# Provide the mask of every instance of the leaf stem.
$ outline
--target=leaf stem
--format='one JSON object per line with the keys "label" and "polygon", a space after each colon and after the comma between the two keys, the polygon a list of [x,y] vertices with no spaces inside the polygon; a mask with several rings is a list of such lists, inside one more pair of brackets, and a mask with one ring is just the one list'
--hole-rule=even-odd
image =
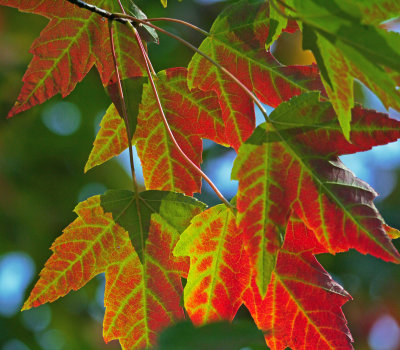
{"label": "leaf stem", "polygon": [[192,167],[195,171],[201,175],[201,176],[210,186],[223,203],[230,209],[234,212],[234,209],[227,199],[225,198],[208,176],[187,156],[181,148],[177,142],[175,138],[169,125],[162,106],[153,78],[151,74],[148,62],[149,59],[146,53],[141,39],[139,34],[130,22],[126,23],[130,27],[134,34],[137,42],[140,48],[146,63],[146,68],[149,78],[152,89],[154,93],[159,111],[162,117],[162,120],[169,136],[174,145],[182,156]]}
{"label": "leaf stem", "polygon": [[117,78],[117,82],[118,92],[122,108],[122,116],[125,123],[125,127],[127,135],[128,140],[128,144],[130,165],[132,177],[133,187],[133,191],[137,197],[138,191],[138,186],[135,173],[133,156],[132,137],[130,130],[129,120],[127,115],[127,111],[125,101],[120,77],[117,60],[115,51],[115,47],[114,43],[112,21],[109,21],[108,25],[109,29],[109,33],[113,60],[115,70]]}
{"label": "leaf stem", "polygon": [[173,18],[163,17],[160,17],[156,18],[152,18],[142,19],[147,22],[160,21],[164,21],[178,23],[186,26],[197,31],[206,36],[210,36],[211,34],[208,32],[190,23],[183,20]]}
{"label": "leaf stem", "polygon": [[126,12],[120,0],[117,0],[120,7],[123,13],[126,14]]}

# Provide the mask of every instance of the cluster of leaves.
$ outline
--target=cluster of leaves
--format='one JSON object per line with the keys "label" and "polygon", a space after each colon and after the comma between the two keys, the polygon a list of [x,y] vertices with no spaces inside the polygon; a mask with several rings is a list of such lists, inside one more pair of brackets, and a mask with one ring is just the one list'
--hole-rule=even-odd
{"label": "cluster of leaves", "polygon": [[[375,191],[344,166],[338,157],[400,139],[400,123],[381,113],[354,105],[353,80],[359,79],[380,98],[386,107],[400,108],[400,36],[380,28],[380,23],[400,14],[397,0],[336,0],[328,2],[297,0],[271,2],[242,0],[223,11],[215,21],[209,33],[188,66],[170,68],[152,76],[168,123],[164,121],[146,70],[146,62],[131,30],[124,24],[112,22],[119,77],[114,66],[107,19],[65,0],[0,0],[0,4],[48,17],[50,22],[30,48],[34,56],[23,79],[24,84],[10,117],[47,100],[56,94],[68,95],[95,64],[113,102],[104,116],[86,166],[86,171],[121,153],[129,144],[125,124],[120,115],[127,109],[132,134],[143,168],[146,191],[112,190],[79,203],[75,209],[77,217],[51,246],[53,252],[23,309],[28,309],[56,299],[82,287],[97,274],[106,273],[104,340],[118,339],[124,349],[155,348],[159,332],[187,316],[197,326],[221,320],[232,321],[241,305],[246,306],[271,349],[351,349],[352,340],[340,307],[351,297],[317,262],[315,254],[344,252],[351,248],[396,263],[400,262],[400,255],[390,241],[400,235],[397,230],[386,225],[374,205]],[[201,190],[201,176],[194,166],[200,167],[202,159],[202,139],[208,139],[238,151],[231,177],[239,182],[239,189],[231,207],[222,204],[209,208],[191,196]],[[303,32],[303,47],[312,50],[318,65],[306,66],[284,66],[275,59],[269,48],[283,31],[294,32],[300,28]],[[261,102],[275,108],[263,124],[255,127],[254,100],[217,65],[221,66],[238,78]],[[111,12],[120,12],[119,1],[93,0],[91,4]],[[169,126],[182,151],[194,162],[190,165],[178,150],[168,132]],[[121,77],[126,103],[121,101],[115,91]],[[155,41],[155,33],[147,29],[147,34]]]}

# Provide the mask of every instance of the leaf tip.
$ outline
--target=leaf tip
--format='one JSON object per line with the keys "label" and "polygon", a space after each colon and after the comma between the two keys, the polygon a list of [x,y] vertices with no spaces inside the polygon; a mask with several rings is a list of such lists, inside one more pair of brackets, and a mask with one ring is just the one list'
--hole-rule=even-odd
{"label": "leaf tip", "polygon": [[6,117],[8,119],[9,119],[16,115],[17,113],[16,114],[15,109],[16,105],[13,106],[13,107],[8,113]]}
{"label": "leaf tip", "polygon": [[22,312],[25,311],[29,310],[31,308],[28,304],[27,306],[27,302],[26,301],[20,311]]}
{"label": "leaf tip", "polygon": [[84,170],[83,171],[85,175],[89,170],[93,168],[93,166],[91,162],[89,161],[91,160],[88,160],[84,167]]}
{"label": "leaf tip", "polygon": [[35,305],[35,303],[31,300],[31,296],[29,296],[29,297],[24,303],[20,311],[22,311],[20,312],[26,311],[33,308],[34,307],[41,305],[42,304]]}
{"label": "leaf tip", "polygon": [[350,118],[344,117],[339,117],[339,123],[341,127],[343,134],[347,142],[351,143],[350,136],[351,127],[350,124],[351,117],[351,113],[348,114],[350,114]]}

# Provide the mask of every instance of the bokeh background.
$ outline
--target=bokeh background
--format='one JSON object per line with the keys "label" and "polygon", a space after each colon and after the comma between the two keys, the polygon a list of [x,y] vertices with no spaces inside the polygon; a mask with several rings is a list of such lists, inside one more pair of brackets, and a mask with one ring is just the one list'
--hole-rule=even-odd
{"label": "bokeh background", "polygon": [[[120,349],[116,342],[105,345],[102,339],[103,296],[104,280],[102,276],[94,279],[83,288],[51,304],[20,313],[20,308],[36,280],[39,272],[51,253],[49,247],[54,240],[75,217],[72,211],[76,204],[92,195],[102,193],[108,188],[130,188],[127,158],[125,154],[83,175],[83,169],[102,116],[110,102],[101,85],[98,74],[94,69],[64,101],[59,95],[44,104],[7,120],[6,116],[21,89],[21,79],[32,55],[27,51],[48,21],[44,18],[1,6],[0,11],[0,350],[65,350]],[[400,350],[400,267],[352,251],[344,254],[319,256],[319,261],[355,298],[343,307],[355,342],[355,349]],[[360,178],[371,184],[380,194],[376,204],[388,224],[400,229],[400,143],[397,142],[362,153],[341,158]],[[212,22],[227,2],[200,0],[171,1],[164,10],[157,0],[139,1],[136,2],[150,17],[167,16],[184,19],[206,29],[210,28]],[[236,152],[205,140],[203,168],[226,196],[232,198],[235,194],[238,184],[230,179],[230,170]],[[159,70],[175,66],[186,66],[193,54],[188,49],[161,34],[160,45],[149,45],[149,51],[154,67]],[[312,61],[310,53],[301,51],[300,34],[283,35],[273,49],[277,58],[284,64],[306,64]],[[356,99],[369,107],[384,111],[382,104],[362,84],[356,83]],[[162,25],[167,29],[198,45],[202,39],[197,33],[175,25]],[[203,192],[198,197],[210,205],[219,203],[207,185],[203,185]],[[386,25],[392,30],[400,29],[399,21]],[[399,112],[389,110],[390,116],[400,118]],[[247,318],[248,314],[242,309],[238,317]],[[258,114],[258,123],[263,120]]]}

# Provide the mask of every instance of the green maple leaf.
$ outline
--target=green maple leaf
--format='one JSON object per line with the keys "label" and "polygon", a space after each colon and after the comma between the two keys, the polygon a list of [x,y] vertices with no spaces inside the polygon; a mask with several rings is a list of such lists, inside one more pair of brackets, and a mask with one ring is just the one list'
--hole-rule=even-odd
{"label": "green maple leaf", "polygon": [[400,35],[380,28],[376,25],[386,19],[391,18],[399,7],[392,1],[378,1],[373,8],[368,6],[371,2],[365,3],[360,1],[337,0],[326,2],[311,0],[292,0],[288,2],[293,7],[293,11],[286,9],[286,12],[295,17],[303,28],[303,48],[312,50],[319,66],[326,90],[338,116],[340,124],[346,138],[350,137],[351,110],[354,106],[353,87],[354,78],[360,80],[379,97],[386,108],[392,107],[400,111],[400,92],[397,87],[400,80]]}

